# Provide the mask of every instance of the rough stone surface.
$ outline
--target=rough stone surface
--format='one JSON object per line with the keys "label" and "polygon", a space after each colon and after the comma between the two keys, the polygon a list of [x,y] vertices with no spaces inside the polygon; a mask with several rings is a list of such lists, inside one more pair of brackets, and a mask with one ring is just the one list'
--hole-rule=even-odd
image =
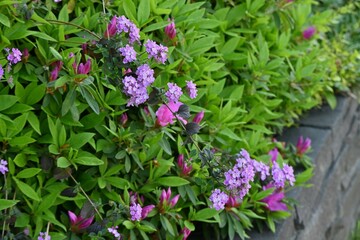
{"label": "rough stone surface", "polygon": [[311,180],[313,187],[309,188],[299,188],[294,191],[289,192],[289,196],[298,200],[299,204],[297,207],[299,218],[304,224],[304,229],[297,230],[294,221],[296,215],[294,211],[292,216],[285,221],[277,225],[277,232],[274,234],[269,231],[261,233],[254,232],[250,234],[251,239],[276,239],[313,240],[322,239],[339,240],[348,239],[360,215],[360,133],[359,129],[360,123],[360,108],[357,102],[353,99],[345,97],[339,97],[336,109],[332,110],[327,106],[320,109],[311,110],[307,116],[300,121],[300,127],[286,130],[280,140],[295,144],[299,136],[308,137],[312,139],[312,151],[309,155],[313,160],[315,165],[314,176]]}

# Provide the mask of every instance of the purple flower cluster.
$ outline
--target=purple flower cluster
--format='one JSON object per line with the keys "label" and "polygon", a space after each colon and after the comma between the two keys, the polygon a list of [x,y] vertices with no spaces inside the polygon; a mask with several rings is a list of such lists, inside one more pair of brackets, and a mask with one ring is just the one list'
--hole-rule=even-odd
{"label": "purple flower cluster", "polygon": [[278,164],[279,163],[274,163],[272,169],[272,176],[275,187],[279,188],[283,188],[285,186],[285,182],[288,181],[291,186],[293,186],[295,179],[292,167],[286,164],[283,164],[283,166],[282,170]]}
{"label": "purple flower cluster", "polygon": [[4,70],[1,64],[0,65],[0,80],[1,80],[4,74]]}
{"label": "purple flower cluster", "polygon": [[11,53],[9,49],[6,49],[8,53],[7,59],[10,63],[11,64],[15,64],[22,60],[21,59],[22,54],[20,50],[16,48],[12,48],[11,51]]}
{"label": "purple flower cluster", "polygon": [[139,42],[140,38],[140,32],[139,28],[136,27],[136,25],[124,16],[119,16],[121,17],[116,17],[116,30],[117,34],[122,34],[120,33],[124,32],[129,34],[129,41],[132,45],[135,42]]}
{"label": "purple flower cluster", "polygon": [[153,58],[158,62],[160,62],[164,64],[167,59],[167,55],[168,49],[167,47],[157,43],[151,40],[147,40],[146,44],[145,42],[146,51],[148,54],[149,55],[148,58]]}
{"label": "purple flower cluster", "polygon": [[135,203],[130,206],[130,210],[131,220],[134,221],[140,221],[142,216],[142,206],[141,208],[140,204]]}
{"label": "purple flower cluster", "polygon": [[124,93],[130,97],[127,106],[133,106],[133,105],[137,106],[145,102],[149,97],[148,93],[147,92],[147,87],[154,82],[154,71],[146,64],[140,65],[136,72],[137,78],[136,78],[132,76],[125,76],[122,81],[123,85],[123,89]]}
{"label": "purple flower cluster", "polygon": [[2,159],[0,161],[0,171],[4,176],[7,171],[8,173],[8,170],[7,163],[8,165],[7,161],[6,161]]}
{"label": "purple flower cluster", "polygon": [[209,199],[212,203],[212,207],[219,211],[219,210],[224,209],[225,204],[228,202],[229,196],[225,193],[223,192],[219,189],[214,189],[211,194],[209,198]]}
{"label": "purple flower cluster", "polygon": [[170,103],[171,102],[177,103],[182,94],[183,94],[181,89],[177,84],[173,83],[168,83],[168,90],[165,94],[165,95],[168,99]]}
{"label": "purple flower cluster", "polygon": [[120,240],[121,238],[121,236],[119,232],[117,231],[118,227],[119,226],[114,226],[112,227],[107,229],[109,233],[111,233],[114,237],[115,239]]}
{"label": "purple flower cluster", "polygon": [[196,84],[195,84],[191,81],[186,81],[187,84],[186,85],[187,90],[190,97],[192,99],[196,98],[197,94],[197,91]]}
{"label": "purple flower cluster", "polygon": [[124,64],[135,61],[136,59],[136,52],[133,47],[128,44],[126,46],[119,49],[119,51],[124,58],[123,61]]}
{"label": "purple flower cluster", "polygon": [[51,236],[47,235],[45,234],[47,233],[41,232],[40,233],[38,237],[38,240],[51,240]]}

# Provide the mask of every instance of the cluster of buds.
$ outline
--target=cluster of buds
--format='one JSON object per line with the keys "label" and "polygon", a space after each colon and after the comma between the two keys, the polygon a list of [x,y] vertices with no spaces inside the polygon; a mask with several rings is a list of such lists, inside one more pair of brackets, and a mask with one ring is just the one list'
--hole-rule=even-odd
{"label": "cluster of buds", "polygon": [[171,198],[172,192],[170,187],[166,190],[168,191],[162,190],[162,192],[159,199],[159,205],[158,207],[161,214],[165,213],[167,209],[172,208],[176,205],[179,199],[180,195],[178,194]]}
{"label": "cluster of buds", "polygon": [[181,173],[179,173],[183,176],[188,176],[189,174],[192,170],[192,166],[187,164],[185,160],[184,161],[184,156],[185,155],[181,154],[178,156],[177,163],[181,171]]}

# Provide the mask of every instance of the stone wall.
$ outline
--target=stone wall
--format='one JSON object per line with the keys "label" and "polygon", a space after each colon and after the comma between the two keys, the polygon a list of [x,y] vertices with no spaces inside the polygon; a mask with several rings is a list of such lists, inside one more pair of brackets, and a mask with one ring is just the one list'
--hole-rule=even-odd
{"label": "stone wall", "polygon": [[[312,139],[312,151],[309,155],[313,159],[315,166],[314,175],[311,181],[313,187],[296,189],[288,194],[299,201],[297,209],[299,218],[298,220],[294,211],[291,218],[277,225],[277,232],[273,234],[269,232],[251,234],[251,239],[307,240],[328,239],[332,239],[347,240],[356,223],[360,216],[360,129],[359,106],[356,100],[344,97],[339,97],[336,109],[332,110],[327,106],[317,109],[311,111],[301,120],[298,128],[292,128],[285,131],[281,140],[288,142],[296,143],[298,137],[301,135]],[[295,224],[296,220],[303,223],[302,228],[300,224]]]}

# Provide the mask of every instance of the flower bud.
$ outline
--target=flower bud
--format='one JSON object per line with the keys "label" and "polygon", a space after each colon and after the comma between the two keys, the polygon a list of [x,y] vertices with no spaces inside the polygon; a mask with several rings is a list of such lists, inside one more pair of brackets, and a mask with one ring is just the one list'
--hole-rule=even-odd
{"label": "flower bud", "polygon": [[176,30],[174,21],[172,20],[165,28],[165,32],[167,36],[171,39],[174,39],[176,36]]}
{"label": "flower bud", "polygon": [[309,39],[316,33],[316,28],[313,26],[311,26],[307,28],[302,32],[303,38],[308,40]]}
{"label": "flower bud", "polygon": [[202,120],[204,116],[204,111],[202,111],[197,114],[195,116],[193,120],[193,122],[200,124],[200,123]]}

